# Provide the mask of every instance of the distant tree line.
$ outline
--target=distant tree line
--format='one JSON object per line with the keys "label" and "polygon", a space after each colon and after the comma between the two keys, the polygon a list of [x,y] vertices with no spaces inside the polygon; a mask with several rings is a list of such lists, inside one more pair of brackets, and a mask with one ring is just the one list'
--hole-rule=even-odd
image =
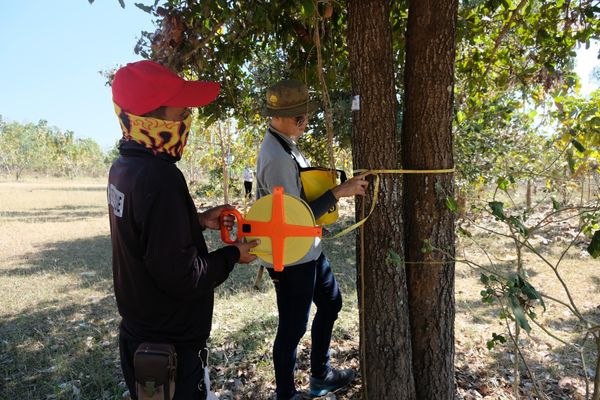
{"label": "distant tree line", "polygon": [[112,152],[105,153],[97,142],[89,138],[76,138],[73,132],[69,130],[63,131],[55,127],[49,126],[47,121],[41,120],[37,123],[21,124],[17,122],[6,122],[0,114],[0,175],[11,176],[18,180],[26,173],[47,176],[65,177],[86,176],[100,176],[105,174],[112,160]]}

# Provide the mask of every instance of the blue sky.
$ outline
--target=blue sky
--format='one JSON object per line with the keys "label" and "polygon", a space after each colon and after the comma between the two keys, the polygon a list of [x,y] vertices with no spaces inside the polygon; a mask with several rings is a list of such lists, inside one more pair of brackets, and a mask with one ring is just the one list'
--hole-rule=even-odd
{"label": "blue sky", "polygon": [[117,0],[96,0],[91,6],[87,0],[17,0],[4,2],[0,8],[0,114],[5,120],[23,123],[44,119],[61,130],[73,130],[77,137],[91,137],[104,148],[110,147],[122,136],[112,106],[110,88],[104,85],[105,79],[97,72],[123,64],[142,59],[132,51],[142,30],[153,31],[152,16],[135,7],[134,2],[145,2],[138,0],[125,0],[126,8],[121,8]]}
{"label": "blue sky", "polygon": [[581,86],[581,93],[586,95],[598,88],[598,82],[592,81],[590,78],[594,67],[600,65],[600,61],[598,59],[600,48],[600,43],[596,41],[592,41],[589,49],[585,49],[585,47],[580,48],[577,52],[577,56],[575,68],[575,72],[579,75]]}
{"label": "blue sky", "polygon": [[[135,1],[152,5],[153,1],[125,0],[126,8],[122,9],[117,0],[96,0],[92,6],[87,0],[13,0],[3,2],[0,12],[0,114],[5,120],[23,123],[34,122],[43,119],[62,130],[73,130],[77,137],[91,137],[107,150],[120,138],[120,131],[112,106],[110,88],[104,85],[105,79],[97,72],[140,59],[132,50],[142,30],[153,31],[152,17],[135,6]],[[580,50],[576,69],[582,80],[582,92],[588,93],[597,86],[589,82],[589,75],[594,65],[599,65],[597,42],[589,51]]]}

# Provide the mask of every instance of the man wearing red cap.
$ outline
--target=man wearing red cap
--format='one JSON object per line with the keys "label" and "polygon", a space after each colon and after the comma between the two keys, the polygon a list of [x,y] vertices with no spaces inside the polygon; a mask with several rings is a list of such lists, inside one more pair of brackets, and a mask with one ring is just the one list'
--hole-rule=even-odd
{"label": "man wearing red cap", "polygon": [[[175,164],[182,156],[191,124],[190,107],[204,106],[215,100],[219,91],[219,83],[184,80],[165,67],[152,61],[142,61],[129,64],[117,71],[112,84],[113,100],[123,134],[119,146],[120,156],[110,168],[108,194],[115,294],[121,319],[119,344],[123,373],[133,399],[151,397],[157,390],[172,391],[174,382],[174,399],[206,399],[205,370],[206,362],[204,349],[211,329],[214,295],[214,288],[225,280],[236,263],[247,263],[256,258],[248,252],[259,242],[239,243],[209,252],[202,234],[204,228],[219,229],[219,213],[229,205],[216,207],[198,215],[183,175]],[[174,378],[168,368],[176,370]],[[225,222],[231,228],[231,219]]]}

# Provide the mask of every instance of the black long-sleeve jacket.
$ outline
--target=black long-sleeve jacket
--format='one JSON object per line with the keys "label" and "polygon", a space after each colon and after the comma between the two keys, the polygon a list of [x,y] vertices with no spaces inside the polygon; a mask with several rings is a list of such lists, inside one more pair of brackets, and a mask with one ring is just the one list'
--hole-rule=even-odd
{"label": "black long-sleeve jacket", "polygon": [[112,246],[114,287],[119,311],[123,319],[122,328],[126,334],[139,341],[159,341],[175,343],[204,343],[209,336],[211,328],[214,296],[214,288],[226,279],[240,256],[239,251],[235,246],[228,246],[209,253],[203,236],[196,209],[181,171],[175,165],[175,160],[161,154],[155,156],[150,151],[135,143],[123,141],[120,146],[120,156],[110,168],[108,187],[109,212]]}

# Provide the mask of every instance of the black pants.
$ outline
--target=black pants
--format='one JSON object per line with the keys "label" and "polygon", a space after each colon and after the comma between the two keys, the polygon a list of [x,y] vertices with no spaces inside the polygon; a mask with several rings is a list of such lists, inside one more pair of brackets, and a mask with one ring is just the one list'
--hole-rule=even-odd
{"label": "black pants", "polygon": [[334,323],[342,306],[342,297],[328,260],[322,253],[318,260],[285,268],[280,272],[275,272],[272,268],[268,269],[276,290],[279,323],[273,350],[273,359],[275,370],[277,399],[288,399],[296,393],[294,381],[294,372],[296,361],[296,350],[299,342],[306,331],[311,305],[313,301],[317,308],[312,324],[311,333],[312,346],[311,351],[311,376],[322,378],[329,370],[329,349]]}
{"label": "black pants", "polygon": [[252,195],[252,182],[250,181],[244,181],[245,195],[247,197],[251,197]]}
{"label": "black pants", "polygon": [[[190,345],[180,346],[175,344],[177,355],[177,373],[176,378],[174,400],[201,400],[206,399],[207,394],[204,382],[204,367],[203,362],[199,356],[200,350],[206,346],[196,345],[192,346]],[[137,400],[133,360],[135,352],[141,343],[127,337],[121,332],[119,336],[119,347],[122,371],[130,393],[132,400]],[[205,359],[205,352],[203,356]]]}

